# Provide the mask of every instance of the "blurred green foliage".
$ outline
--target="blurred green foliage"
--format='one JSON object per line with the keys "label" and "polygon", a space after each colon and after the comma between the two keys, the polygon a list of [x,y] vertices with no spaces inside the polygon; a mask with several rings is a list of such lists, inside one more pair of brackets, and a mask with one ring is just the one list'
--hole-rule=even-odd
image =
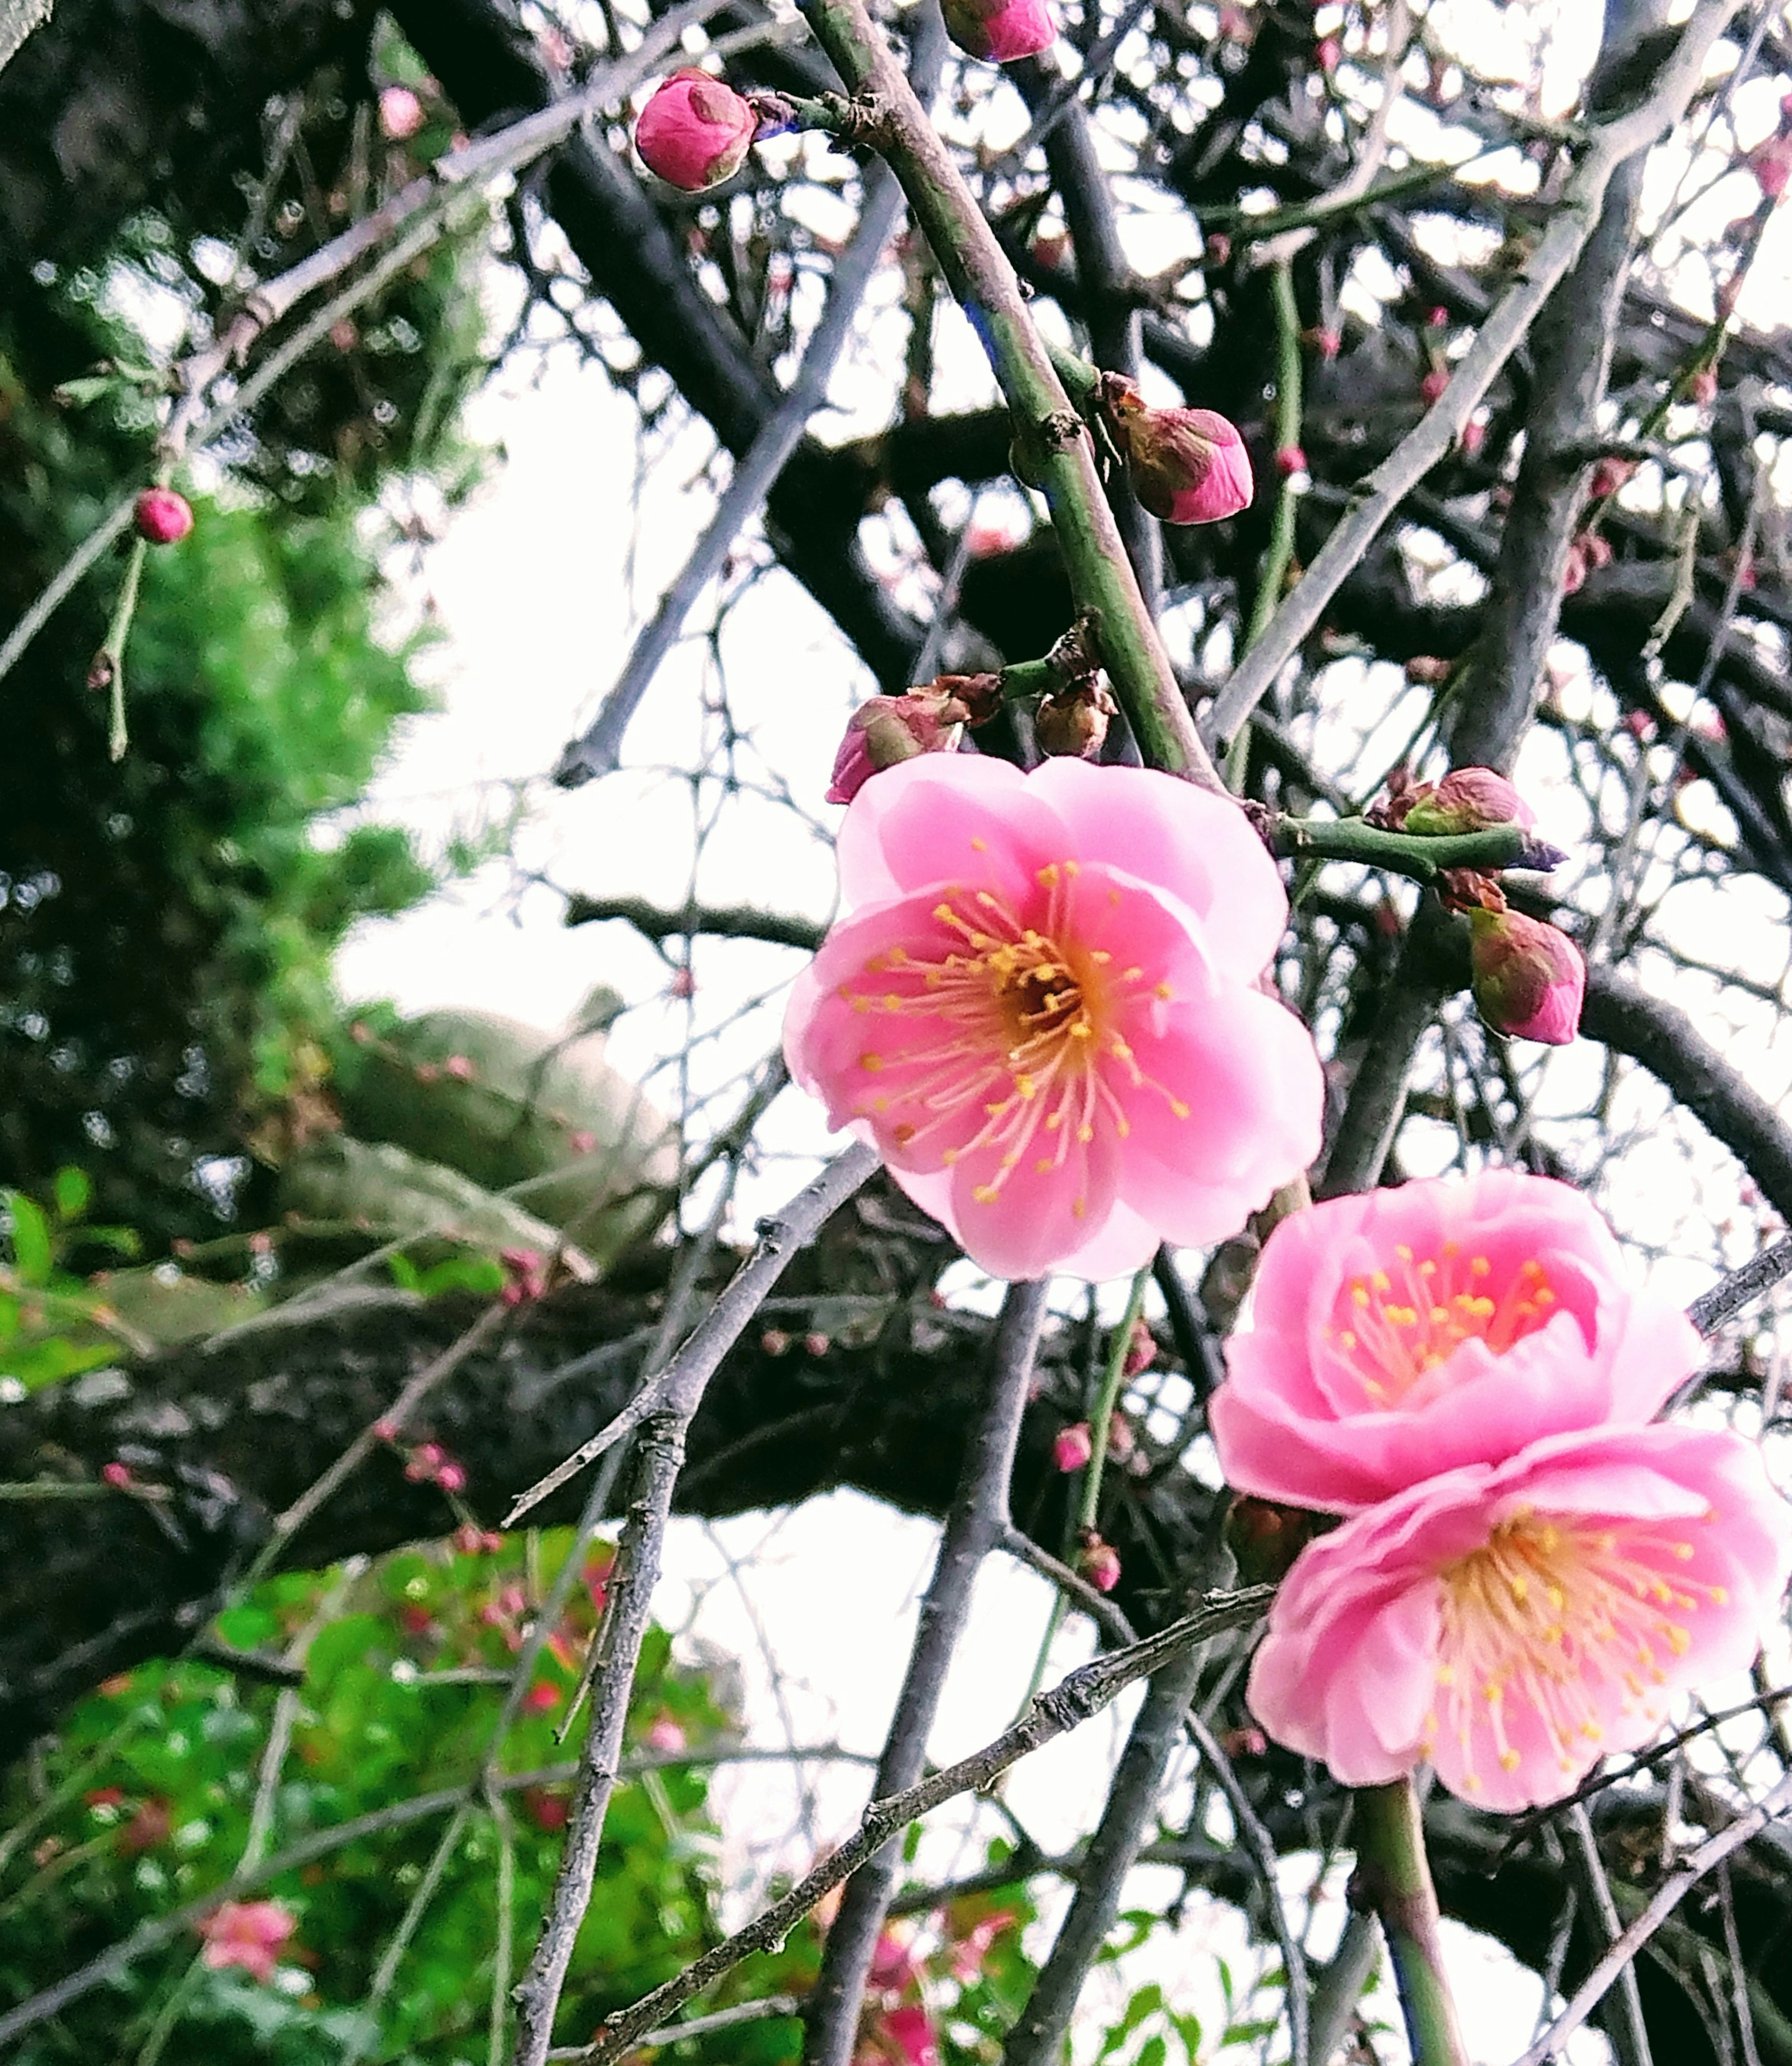
{"label": "blurred green foliage", "polygon": [[[368,821],[360,801],[399,721],[429,707],[415,672],[418,639],[392,639],[382,624],[381,555],[404,549],[422,505],[438,512],[467,492],[478,464],[457,429],[460,402],[483,367],[476,273],[466,237],[440,245],[334,333],[183,479],[197,520],[182,544],[150,551],[125,660],[131,750],[116,766],[107,756],[104,698],[83,687],[122,577],[122,548],[81,582],[2,683],[9,750],[0,766],[0,1181],[37,1193],[66,1163],[91,1171],[102,1218],[137,1226],[153,1254],[176,1238],[204,1238],[267,1200],[273,1165],[322,1121],[328,1044],[339,1015],[330,978],[331,952],[358,918],[404,909],[435,879],[401,829]],[[389,151],[327,78],[299,111],[298,141],[264,190],[222,188],[191,218],[147,207],[107,229],[102,245],[9,279],[0,311],[0,623],[13,623],[111,506],[151,479],[158,398],[184,326],[220,313],[226,254],[255,217],[251,261],[263,275],[295,262],[448,140],[443,126]]]}

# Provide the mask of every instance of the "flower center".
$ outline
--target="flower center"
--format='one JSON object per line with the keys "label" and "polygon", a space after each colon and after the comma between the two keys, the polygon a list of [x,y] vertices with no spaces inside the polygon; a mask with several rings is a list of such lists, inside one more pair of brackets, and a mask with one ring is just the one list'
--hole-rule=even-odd
{"label": "flower center", "polygon": [[1418,1258],[1406,1243],[1396,1246],[1390,1266],[1350,1280],[1344,1288],[1325,1335],[1358,1371],[1366,1398],[1375,1406],[1397,1406],[1417,1383],[1468,1339],[1479,1339],[1495,1355],[1503,1355],[1523,1338],[1546,1325],[1558,1301],[1544,1266],[1533,1258],[1523,1263],[1497,1297],[1491,1288],[1492,1266],[1488,1257],[1463,1257],[1458,1244],[1450,1241],[1436,1256]]}
{"label": "flower center", "polygon": [[1565,1773],[1584,1768],[1604,1739],[1606,1718],[1636,1712],[1666,1680],[1661,1659],[1685,1654],[1691,1640],[1685,1620],[1703,1604],[1724,1605],[1725,1590],[1689,1579],[1681,1569],[1697,1553],[1685,1531],[1698,1521],[1616,1522],[1608,1517],[1543,1516],[1524,1510],[1495,1526],[1486,1545],[1445,1568],[1436,1701],[1426,1724],[1427,1754],[1441,1729],[1453,1736],[1461,1748],[1466,1790],[1478,1790],[1474,1746],[1482,1726],[1503,1769],[1515,1770],[1523,1760],[1507,1732],[1519,1707],[1535,1717]]}
{"label": "flower center", "polygon": [[1066,1164],[1072,1142],[1090,1144],[1100,1124],[1124,1140],[1131,1125],[1108,1075],[1117,1068],[1128,1084],[1159,1088],[1174,1117],[1187,1118],[1190,1107],[1143,1074],[1118,1023],[1131,1005],[1151,995],[1167,1000],[1171,988],[1136,966],[1115,969],[1113,953],[1078,940],[1066,900],[1079,866],[1068,859],[1037,871],[1046,901],[1040,926],[1029,925],[994,891],[949,889],[932,915],[953,943],[928,956],[894,946],[867,961],[863,974],[876,988],[844,985],[839,994],[859,1011],[929,1020],[940,1035],[888,1055],[872,1049],[860,1054],[860,1069],[873,1078],[900,1071],[859,1108],[873,1119],[904,1108],[891,1132],[904,1148],[933,1132],[961,1133],[966,1107],[981,1106],[981,1121],[969,1138],[953,1138],[939,1149],[942,1167],[992,1145],[1001,1151],[997,1166],[973,1197],[990,1204],[1029,1154],[1042,1176]]}

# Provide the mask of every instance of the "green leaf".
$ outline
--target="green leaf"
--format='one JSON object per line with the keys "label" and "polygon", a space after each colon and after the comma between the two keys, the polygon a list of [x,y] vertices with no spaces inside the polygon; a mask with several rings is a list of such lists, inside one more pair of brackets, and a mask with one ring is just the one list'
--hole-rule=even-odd
{"label": "green leaf", "polygon": [[85,1173],[79,1166],[66,1165],[58,1169],[52,1181],[56,1211],[64,1222],[78,1219],[87,1209],[91,1193],[91,1185]]}
{"label": "green leaf", "polygon": [[48,1220],[40,1209],[22,1193],[8,1189],[3,1194],[11,1224],[10,1231],[15,1270],[22,1282],[34,1286],[47,1284],[52,1272],[52,1250]]}

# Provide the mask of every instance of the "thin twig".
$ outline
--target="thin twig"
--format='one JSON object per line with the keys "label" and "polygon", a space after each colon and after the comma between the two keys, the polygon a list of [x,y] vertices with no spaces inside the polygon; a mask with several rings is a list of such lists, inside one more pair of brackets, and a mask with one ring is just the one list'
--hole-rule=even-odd
{"label": "thin twig", "polygon": [[[1009,1482],[1046,1309],[1047,1280],[1013,1283],[1005,1295],[985,1403],[966,1448],[952,1510],[947,1518],[872,1789],[873,1803],[912,1786],[924,1768],[926,1748],[953,1659],[967,1623],[977,1574],[1009,1528]],[[876,1854],[851,1880],[827,1936],[822,1969],[807,2009],[807,2066],[844,2066],[854,2048],[864,1992],[900,1862],[892,1848]]]}
{"label": "thin twig", "polygon": [[1684,1866],[1665,1880],[1645,1907],[1609,1948],[1547,2031],[1515,2062],[1515,2066],[1540,2066],[1555,2058],[1640,1951],[1693,1886],[1733,1853],[1792,1807],[1792,1773],[1787,1773],[1762,1801],[1694,1851]]}
{"label": "thin twig", "polygon": [[779,1215],[761,1222],[756,1248],[666,1369],[657,1404],[640,1436],[634,1492],[613,1573],[605,1616],[593,1649],[592,1720],[579,1760],[578,1780],[553,1894],[528,1971],[517,1989],[516,2066],[542,2066],[576,1936],[589,1906],[609,1805],[617,1780],[621,1748],[676,1481],[684,1459],[686,1435],[712,1375],[784,1269],[878,1166],[875,1150],[858,1144],[830,1164]]}
{"label": "thin twig", "polygon": [[[1621,1926],[1590,1818],[1584,1806],[1576,1803],[1564,1817],[1569,1866],[1583,1909],[1597,1922],[1602,1944],[1608,1946],[1620,1935]],[[1653,2066],[1634,1965],[1625,1966],[1618,1977],[1616,2014],[1608,2020],[1607,2032],[1620,2066]]]}

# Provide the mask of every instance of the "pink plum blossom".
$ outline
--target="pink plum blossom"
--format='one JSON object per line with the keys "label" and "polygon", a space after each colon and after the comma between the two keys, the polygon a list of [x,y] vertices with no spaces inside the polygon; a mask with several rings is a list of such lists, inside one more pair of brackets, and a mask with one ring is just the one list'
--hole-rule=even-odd
{"label": "pink plum blossom", "polygon": [[1254,492],[1252,471],[1241,435],[1227,418],[1206,408],[1151,407],[1123,375],[1103,375],[1102,399],[1107,418],[1129,465],[1135,492],[1147,511],[1163,521],[1182,525],[1224,521],[1248,508]]}
{"label": "pink plum blossom", "polygon": [[1007,63],[1048,49],[1057,38],[1058,25],[1050,0],[944,0],[945,20],[952,40],[970,55],[989,63]]}
{"label": "pink plum blossom", "polygon": [[1093,1456],[1093,1436],[1087,1422],[1079,1422],[1061,1429],[1054,1443],[1054,1463],[1060,1473],[1072,1473],[1083,1468]]}
{"label": "pink plum blossom", "polygon": [[207,1967],[217,1970],[239,1966],[257,1981],[265,1984],[273,1977],[280,1949],[297,1927],[296,1917],[277,1902],[263,1901],[245,1903],[225,1902],[197,1926],[205,1942],[201,1959]]}
{"label": "pink plum blossom", "polygon": [[696,69],[689,67],[674,75],[656,90],[636,122],[635,148],[648,168],[669,184],[691,192],[702,191],[730,178],[745,160],[759,120],[751,104],[725,83]]}
{"label": "pink plum blossom", "polygon": [[1577,1037],[1585,980],[1584,962],[1578,947],[1559,929],[1516,911],[1476,909],[1469,912],[1473,996],[1482,1017],[1496,1032],[1549,1044],[1567,1044]]}
{"label": "pink plum blossom", "polygon": [[1025,1278],[1061,1268],[1095,1280],[1137,1269],[1162,1241],[1198,1246],[1231,1234],[1317,1153],[1323,1088],[1312,1040],[1296,1017],[1256,986],[1286,922],[1280,877],[1244,817],[1229,801],[1155,772],[1051,759],[1029,776],[989,756],[928,755],[891,769],[862,789],[846,813],[837,845],[844,915],[794,988],[784,1043],[793,1078],[882,1153],[896,1182],[992,1274]]}
{"label": "pink plum blossom", "polygon": [[1284,1219],[1264,1246],[1249,1323],[1225,1344],[1229,1375],[1211,1403],[1212,1428],[1229,1483],[1263,1499],[1328,1512],[1350,1513],[1403,1492],[1430,1474],[1472,1464],[1498,1464],[1543,1436],[1648,1420],[1704,1358],[1698,1334],[1665,1294],[1630,1287],[1617,1242],[1582,1193],[1551,1179],[1498,1169],[1468,1177],[1434,1178],[1321,1202]]}
{"label": "pink plum blossom", "polygon": [[875,2016],[853,2055],[853,2066],[940,2066],[940,2054],[928,2015],[924,2007],[912,2005],[888,2010]]}
{"label": "pink plum blossom", "polygon": [[1786,1513],[1752,1445],[1731,1432],[1662,1424],[1562,1436],[1535,1444],[1503,1464],[1442,1471],[1307,1546],[1278,1591],[1248,1686],[1250,1710],[1272,1738],[1325,1763],[1344,1784],[1383,1784],[1428,1759],[1450,1791],[1483,1808],[1512,1812],[1562,1798],[1601,1756],[1647,1742],[1680,1691],[1748,1667],[1786,1584],[1792,1544]]}

